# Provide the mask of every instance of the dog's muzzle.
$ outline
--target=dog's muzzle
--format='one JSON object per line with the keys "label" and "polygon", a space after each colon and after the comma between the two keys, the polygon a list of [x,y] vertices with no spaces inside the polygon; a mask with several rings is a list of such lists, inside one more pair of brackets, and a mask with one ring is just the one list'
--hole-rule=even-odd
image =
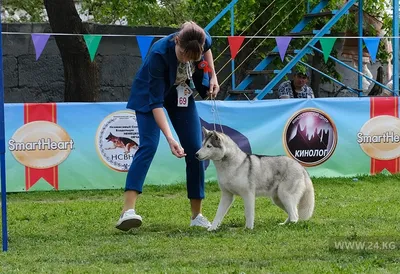
{"label": "dog's muzzle", "polygon": [[199,153],[197,153],[195,154],[196,160],[197,158],[200,162],[201,161],[205,159],[200,158]]}

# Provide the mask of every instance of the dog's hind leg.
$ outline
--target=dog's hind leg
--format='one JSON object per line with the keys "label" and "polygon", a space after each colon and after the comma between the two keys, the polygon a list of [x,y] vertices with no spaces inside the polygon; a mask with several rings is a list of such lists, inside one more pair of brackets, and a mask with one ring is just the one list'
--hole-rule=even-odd
{"label": "dog's hind leg", "polygon": [[290,222],[296,223],[299,219],[297,205],[299,201],[300,197],[298,197],[299,195],[290,193],[285,190],[280,188],[277,193],[278,197],[285,209],[288,215],[288,217],[285,222],[280,224],[286,224]]}
{"label": "dog's hind leg", "polygon": [[272,199],[275,205],[276,205],[280,208],[286,212],[286,209],[280,200],[278,196],[273,196]]}
{"label": "dog's hind leg", "polygon": [[215,218],[214,219],[210,228],[208,229],[209,231],[216,230],[219,225],[222,221],[224,217],[228,211],[234,200],[234,195],[231,193],[224,191],[222,191],[222,193],[220,201]]}
{"label": "dog's hind leg", "polygon": [[[272,199],[275,205],[277,206],[287,213],[285,206],[284,206],[278,196],[272,196]],[[289,222],[289,218],[288,218],[283,222],[278,224],[283,225]]]}
{"label": "dog's hind leg", "polygon": [[131,144],[127,144],[124,148],[125,150],[125,154],[128,154],[130,152],[132,145]]}
{"label": "dog's hind leg", "polygon": [[245,227],[249,229],[253,229],[254,228],[255,208],[255,197],[254,193],[250,191],[243,195],[242,197],[244,201],[245,213],[246,222],[246,226]]}

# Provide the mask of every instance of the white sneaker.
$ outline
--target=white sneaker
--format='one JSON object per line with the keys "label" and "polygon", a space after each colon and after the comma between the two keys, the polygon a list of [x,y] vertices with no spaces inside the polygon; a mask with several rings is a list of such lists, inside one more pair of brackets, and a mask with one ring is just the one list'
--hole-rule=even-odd
{"label": "white sneaker", "polygon": [[197,226],[201,227],[208,228],[211,226],[211,223],[207,220],[208,219],[201,214],[198,214],[195,219],[192,219],[190,223],[190,226]]}
{"label": "white sneaker", "polygon": [[121,230],[126,231],[130,230],[132,228],[140,227],[142,223],[142,217],[139,215],[137,215],[134,209],[129,209],[122,214],[116,225],[116,228]]}

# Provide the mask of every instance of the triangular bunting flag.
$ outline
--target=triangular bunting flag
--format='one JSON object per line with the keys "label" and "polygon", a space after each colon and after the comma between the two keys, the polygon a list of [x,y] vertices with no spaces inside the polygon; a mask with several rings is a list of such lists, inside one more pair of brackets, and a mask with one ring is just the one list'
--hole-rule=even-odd
{"label": "triangular bunting flag", "polygon": [[336,41],[336,38],[320,38],[319,42],[320,42],[324,57],[325,64],[327,62],[330,54]]}
{"label": "triangular bunting flag", "polygon": [[369,38],[363,38],[365,44],[371,57],[372,62],[375,62],[379,46],[380,40],[380,38],[378,37],[371,38],[367,37]]}
{"label": "triangular bunting flag", "polygon": [[236,56],[245,38],[244,36],[230,36],[229,35],[228,40],[230,46],[231,58],[234,59],[235,59]]}
{"label": "triangular bunting flag", "polygon": [[38,60],[44,48],[45,47],[50,36],[50,34],[31,34],[31,36],[34,46],[36,54],[36,60]]}
{"label": "triangular bunting flag", "polygon": [[95,57],[100,41],[102,37],[101,35],[84,35],[84,39],[85,41],[90,55],[91,61],[93,61]]}
{"label": "triangular bunting flag", "polygon": [[290,42],[292,38],[293,37],[277,37],[275,38],[279,53],[282,61],[283,61],[288,47]]}
{"label": "triangular bunting flag", "polygon": [[151,44],[154,38],[155,37],[149,36],[137,36],[137,41],[142,58],[142,60],[144,60],[147,54],[149,49],[150,49]]}

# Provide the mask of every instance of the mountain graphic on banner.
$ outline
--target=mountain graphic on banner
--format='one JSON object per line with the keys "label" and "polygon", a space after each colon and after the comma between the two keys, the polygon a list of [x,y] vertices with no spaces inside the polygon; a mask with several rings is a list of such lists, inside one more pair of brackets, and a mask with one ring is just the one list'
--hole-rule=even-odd
{"label": "mountain graphic on banner", "polygon": [[42,53],[47,43],[50,36],[50,34],[31,34],[32,41],[34,45],[36,56],[36,61],[38,60]]}

